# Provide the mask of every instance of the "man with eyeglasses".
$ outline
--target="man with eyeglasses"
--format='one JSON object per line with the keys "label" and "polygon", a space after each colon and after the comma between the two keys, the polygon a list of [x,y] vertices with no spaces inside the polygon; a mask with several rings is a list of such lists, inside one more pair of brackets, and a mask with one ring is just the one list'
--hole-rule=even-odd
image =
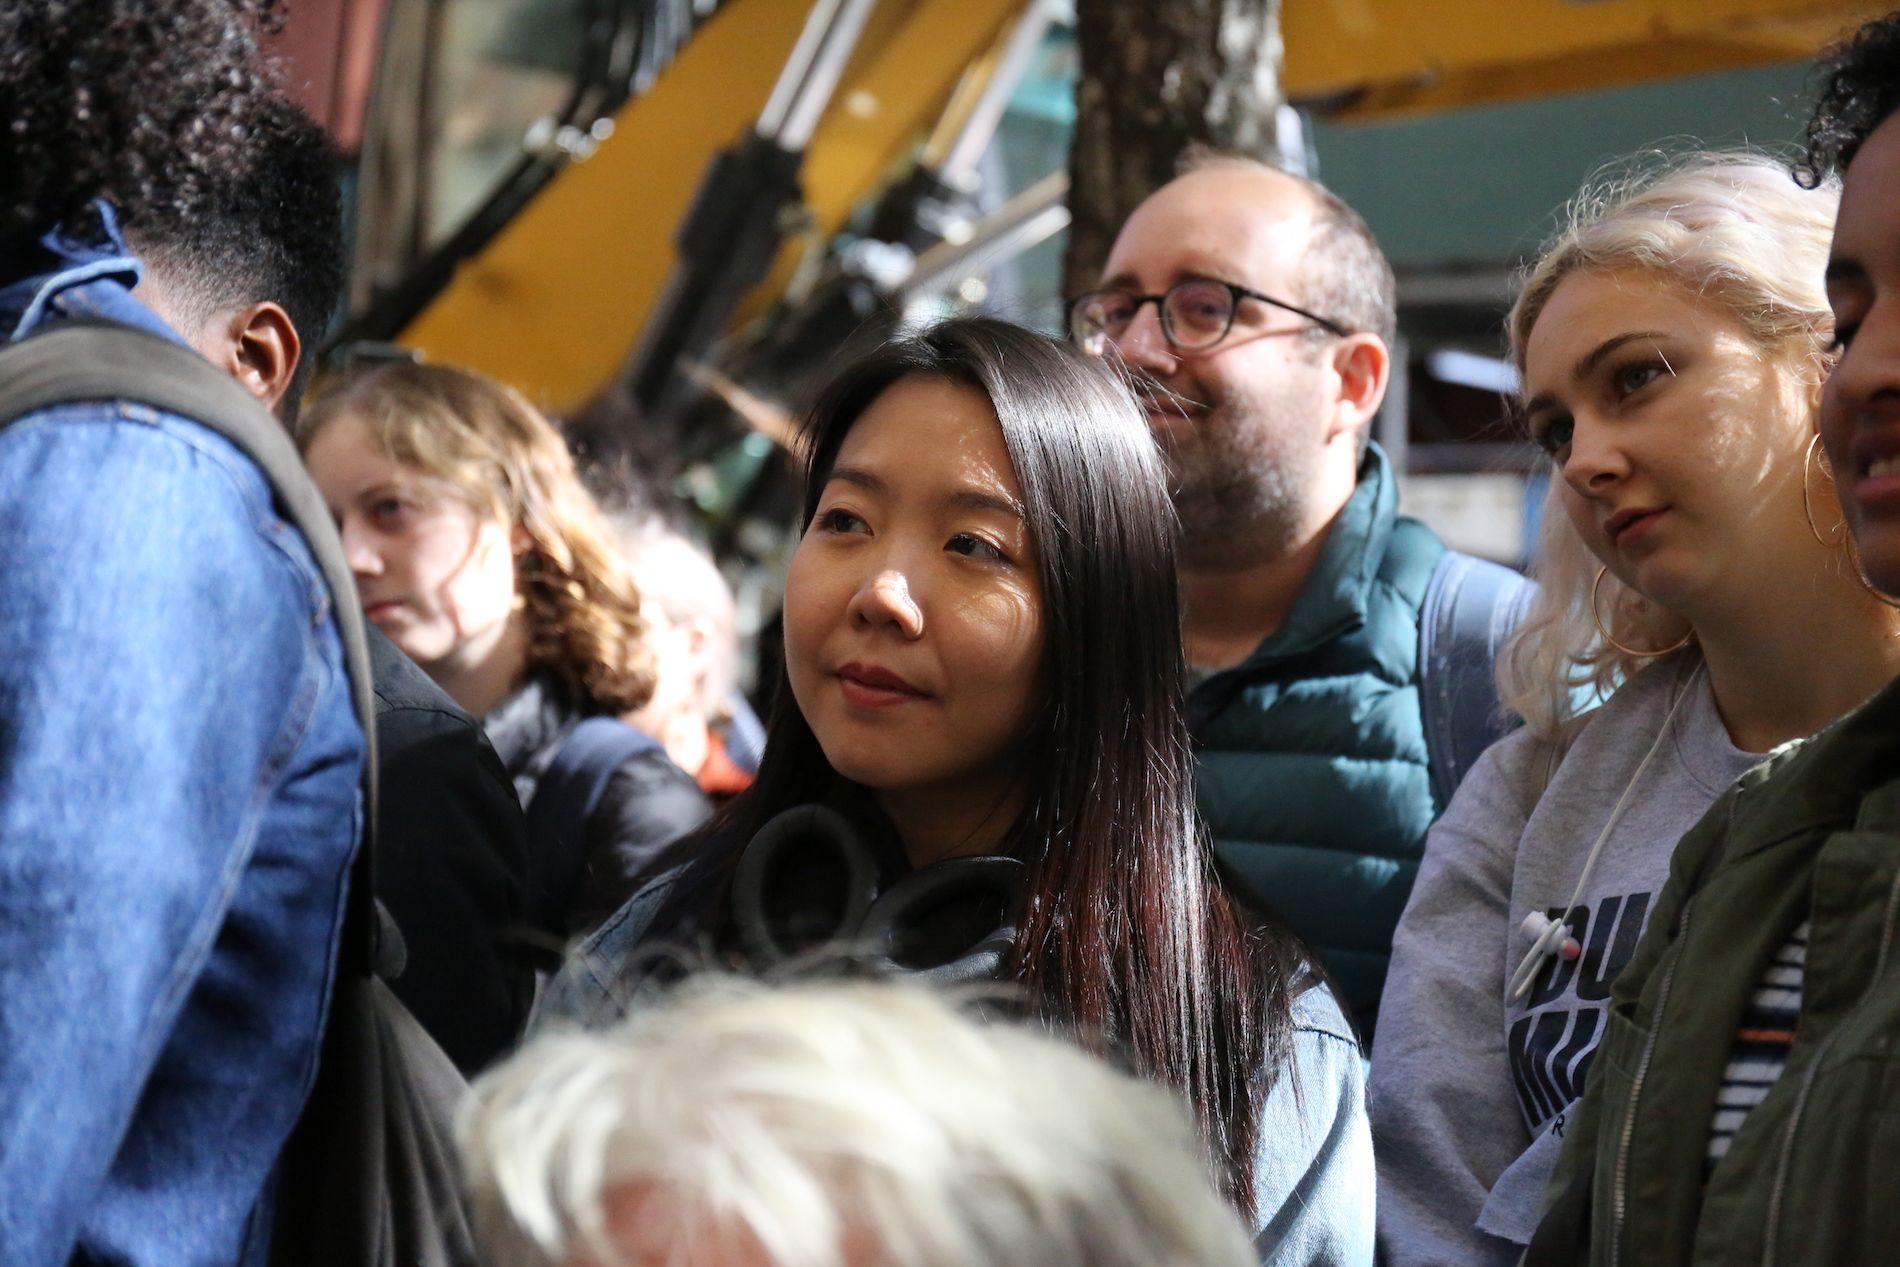
{"label": "man with eyeglasses", "polygon": [[[1113,245],[1100,287],[1071,301],[1068,331],[1079,345],[1126,367],[1167,461],[1182,530],[1180,573],[1201,808],[1231,876],[1290,923],[1325,962],[1369,1045],[1395,927],[1410,891],[1426,832],[1466,762],[1450,752],[1489,740],[1430,715],[1419,666],[1445,658],[1425,636],[1429,590],[1436,610],[1452,575],[1490,567],[1449,552],[1425,526],[1397,514],[1397,486],[1388,460],[1368,432],[1388,385],[1396,320],[1393,272],[1362,218],[1323,186],[1246,158],[1191,151],[1178,176],[1135,209]],[[1488,676],[1488,645],[1472,678],[1434,683],[1442,695]]]}

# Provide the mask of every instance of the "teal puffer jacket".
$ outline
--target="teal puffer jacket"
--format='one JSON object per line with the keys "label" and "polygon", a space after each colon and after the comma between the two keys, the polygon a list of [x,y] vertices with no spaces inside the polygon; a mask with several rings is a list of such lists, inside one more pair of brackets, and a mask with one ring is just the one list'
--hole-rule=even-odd
{"label": "teal puffer jacket", "polygon": [[1397,485],[1383,452],[1373,444],[1364,459],[1357,488],[1341,512],[1287,621],[1245,661],[1200,683],[1189,700],[1198,764],[1197,799],[1227,873],[1257,903],[1279,913],[1322,959],[1368,1041],[1385,977],[1394,929],[1411,890],[1426,832],[1435,815],[1419,692],[1419,620],[1428,581],[1445,547],[1427,527],[1397,515]]}

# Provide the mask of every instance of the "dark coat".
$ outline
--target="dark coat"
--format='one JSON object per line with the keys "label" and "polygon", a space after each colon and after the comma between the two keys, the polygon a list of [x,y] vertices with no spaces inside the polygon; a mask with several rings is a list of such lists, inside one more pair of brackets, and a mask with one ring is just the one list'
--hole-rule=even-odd
{"label": "dark coat", "polygon": [[[562,927],[538,930],[558,944],[590,933],[665,866],[672,846],[705,823],[713,808],[692,778],[656,747],[628,759],[611,777],[593,813],[586,819],[582,877]],[[483,725],[513,783],[522,807],[530,807],[540,781],[583,713],[563,700],[550,679],[537,675],[483,718]],[[530,855],[528,865],[532,871],[537,861]]]}
{"label": "dark coat", "polygon": [[1420,701],[1420,613],[1430,578],[1445,548],[1427,527],[1397,514],[1398,490],[1388,462],[1376,444],[1369,447],[1356,490],[1340,513],[1285,623],[1238,666],[1215,674],[1195,688],[1188,703],[1197,760],[1197,801],[1225,868],[1254,904],[1278,912],[1324,962],[1341,996],[1369,1042],[1390,956],[1393,933],[1411,890],[1428,828],[1436,814]]}
{"label": "dark coat", "polygon": [[533,988],[532,970],[521,935],[527,848],[524,820],[510,780],[478,724],[373,626],[368,630],[376,704],[380,798],[375,880],[378,894],[404,937],[408,962],[392,989],[462,1071],[473,1074],[510,1050],[525,1024]]}

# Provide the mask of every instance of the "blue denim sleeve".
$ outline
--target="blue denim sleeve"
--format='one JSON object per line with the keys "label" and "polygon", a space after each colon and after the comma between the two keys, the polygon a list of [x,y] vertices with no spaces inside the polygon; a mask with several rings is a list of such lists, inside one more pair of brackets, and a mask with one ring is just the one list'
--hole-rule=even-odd
{"label": "blue denim sleeve", "polygon": [[[135,1188],[164,1187],[206,1155],[274,1155],[308,1088],[355,825],[354,782],[361,759],[360,729],[336,725],[337,668],[325,595],[296,536],[271,514],[262,480],[229,446],[195,426],[122,407],[88,406],[54,410],[0,430],[0,961],[0,1240],[9,1264],[63,1264],[103,1201],[108,1174],[148,1134],[161,1141],[144,1154]],[[272,1029],[309,1031],[273,1084],[222,1052],[285,1044]],[[239,1220],[260,1198],[268,1166],[254,1176],[233,1165],[224,1201]],[[276,926],[297,922],[329,939],[308,947],[308,966],[272,944]],[[261,854],[258,839],[291,840],[321,861],[306,884],[293,852]],[[223,1132],[185,1162],[180,1120]],[[195,1106],[152,1134],[153,1101]],[[351,797],[337,824],[338,788]]]}
{"label": "blue denim sleeve", "polygon": [[1366,1111],[1364,1063],[1360,1048],[1330,991],[1319,985],[1295,1002],[1291,1079],[1284,1072],[1269,1092],[1263,1111],[1255,1165],[1257,1208],[1255,1244],[1261,1263],[1278,1267],[1371,1267],[1374,1260],[1375,1180],[1371,1135]]}
{"label": "blue denim sleeve", "polygon": [[654,918],[670,900],[691,866],[690,862],[661,873],[636,892],[594,932],[570,948],[560,969],[549,981],[532,1009],[527,1037],[565,1028],[604,1028],[625,1016],[640,984],[640,953],[645,946]]}

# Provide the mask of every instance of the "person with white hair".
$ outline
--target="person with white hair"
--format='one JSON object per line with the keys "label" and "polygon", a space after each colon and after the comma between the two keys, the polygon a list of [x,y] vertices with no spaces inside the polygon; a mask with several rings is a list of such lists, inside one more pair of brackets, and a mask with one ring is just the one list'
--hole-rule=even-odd
{"label": "person with white hair", "polygon": [[655,691],[646,704],[622,718],[660,742],[673,762],[693,775],[700,788],[719,805],[750,785],[757,760],[735,759],[728,732],[736,725],[755,731],[759,724],[738,689],[738,646],[736,603],[732,590],[709,551],[658,515],[627,508],[607,516],[618,546],[648,604],[647,642],[657,664]]}
{"label": "person with white hair", "polygon": [[462,1130],[464,1155],[493,1267],[613,1264],[653,1267],[1246,1267],[1256,1261],[1245,1229],[1213,1185],[1194,1126],[1173,1094],[1030,1025],[981,1021],[920,983],[844,980],[773,984],[711,975],[678,987],[610,1030],[545,1035],[482,1080]]}

